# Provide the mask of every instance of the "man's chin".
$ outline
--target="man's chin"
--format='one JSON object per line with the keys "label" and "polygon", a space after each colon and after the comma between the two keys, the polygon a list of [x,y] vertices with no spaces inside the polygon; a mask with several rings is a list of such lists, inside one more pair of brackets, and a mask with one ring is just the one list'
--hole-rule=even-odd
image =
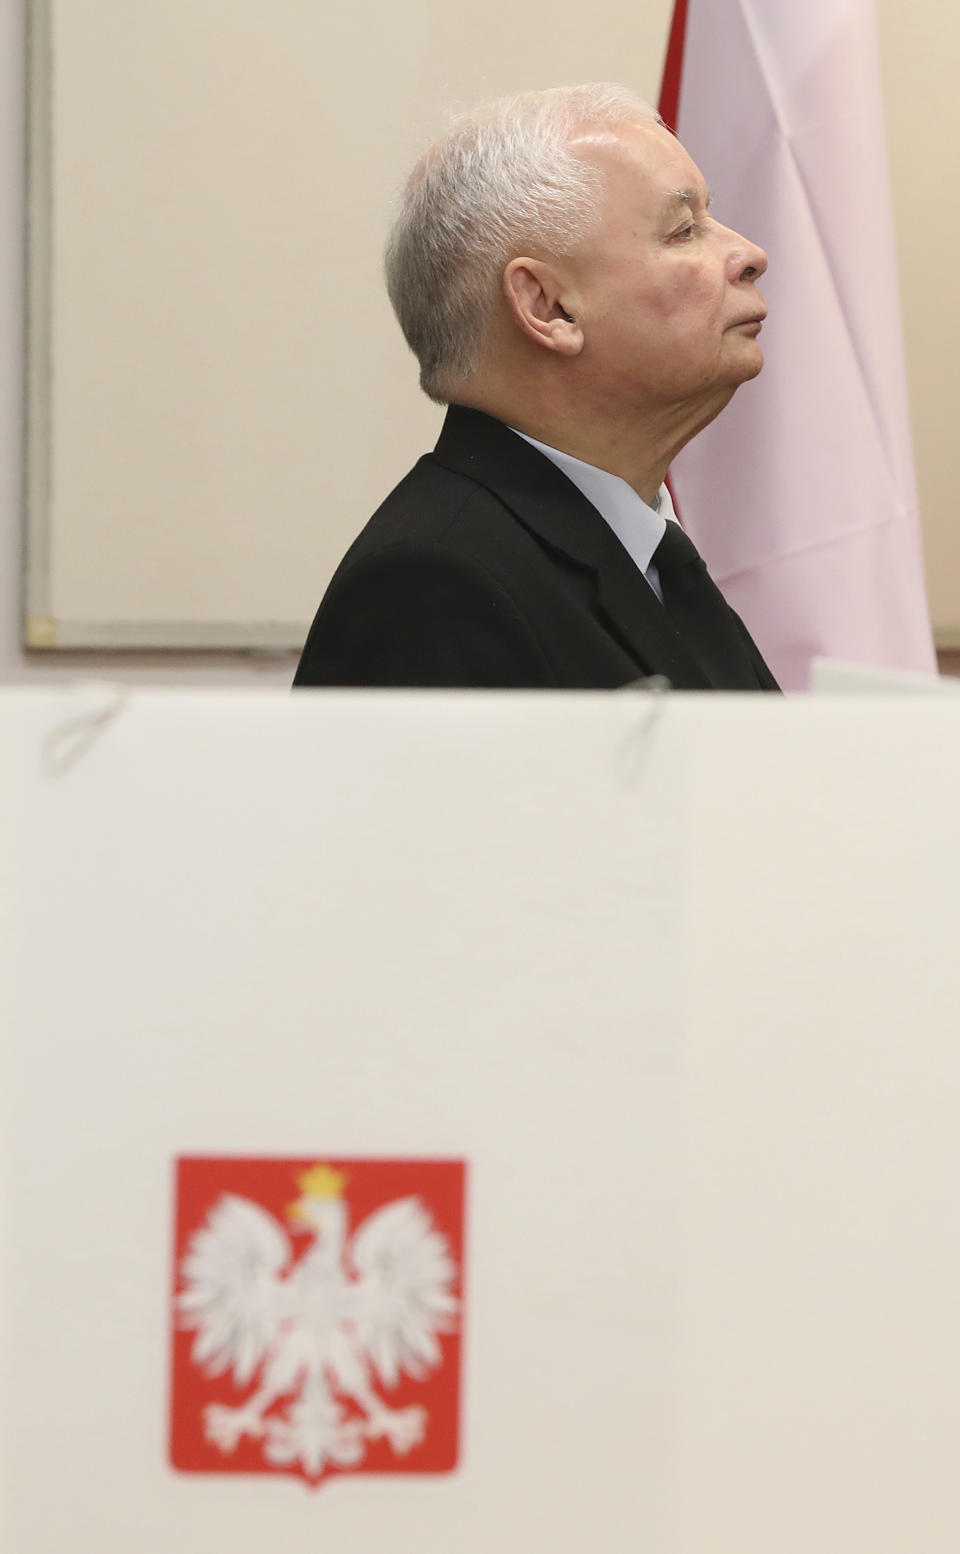
{"label": "man's chin", "polygon": [[742,359],[738,363],[738,370],[737,385],[750,381],[759,375],[764,365],[764,357],[762,349],[756,342],[751,342],[749,351],[744,351]]}

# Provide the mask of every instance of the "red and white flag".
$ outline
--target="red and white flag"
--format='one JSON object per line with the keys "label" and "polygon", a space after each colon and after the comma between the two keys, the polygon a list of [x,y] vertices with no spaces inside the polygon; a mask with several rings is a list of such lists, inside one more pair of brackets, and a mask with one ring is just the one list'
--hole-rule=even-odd
{"label": "red and white flag", "polygon": [[873,0],[677,0],[659,109],[707,177],[718,218],[766,248],[770,267],[760,286],[770,307],[762,338],[766,363],[761,379],[742,387],[724,414],[682,452],[670,472],[679,512],[729,602],[744,618],[784,689],[806,689],[811,658],[821,656],[909,670],[936,670],[924,581],[908,413]]}

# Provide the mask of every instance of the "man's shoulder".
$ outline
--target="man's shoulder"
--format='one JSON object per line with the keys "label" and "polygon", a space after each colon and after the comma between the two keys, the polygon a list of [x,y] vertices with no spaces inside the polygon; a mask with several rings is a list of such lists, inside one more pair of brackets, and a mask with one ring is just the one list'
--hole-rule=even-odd
{"label": "man's shoulder", "polygon": [[354,559],[367,555],[387,544],[443,542],[453,529],[480,519],[482,511],[502,509],[502,503],[477,479],[445,467],[432,452],[424,455],[388,495],[363,528],[349,554]]}
{"label": "man's shoulder", "polygon": [[385,544],[424,543],[453,546],[468,546],[495,532],[500,538],[547,508],[558,512],[585,500],[548,459],[501,421],[474,409],[451,404],[435,449],[422,457],[376,510],[348,554],[348,561],[365,558]]}
{"label": "man's shoulder", "polygon": [[538,686],[557,683],[556,673],[537,626],[553,583],[544,553],[496,490],[471,473],[449,468],[435,453],[423,456],[374,513],[336,570],[313,623],[296,676],[296,685],[347,684]]}
{"label": "man's shoulder", "polygon": [[440,550],[503,556],[503,546],[524,548],[532,542],[518,521],[521,504],[515,501],[510,478],[513,456],[540,458],[509,429],[485,416],[452,407],[435,451],[423,455],[374,512],[343,559],[346,568],[365,563],[385,549],[435,547]]}

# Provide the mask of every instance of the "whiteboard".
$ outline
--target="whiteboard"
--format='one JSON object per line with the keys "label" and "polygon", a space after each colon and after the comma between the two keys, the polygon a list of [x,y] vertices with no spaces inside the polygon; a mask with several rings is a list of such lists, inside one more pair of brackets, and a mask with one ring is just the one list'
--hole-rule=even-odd
{"label": "whiteboard", "polygon": [[453,107],[506,91],[588,79],[623,79],[649,98],[657,93],[669,17],[669,0],[638,7],[602,0],[587,8],[538,0],[520,9],[497,0],[473,11],[429,0],[364,0],[344,8],[292,0],[33,0],[30,10],[31,101],[28,516],[25,633],[30,648],[297,649],[342,552],[394,484],[436,440],[442,413],[426,400],[382,287],[381,253],[393,198],[417,155]]}

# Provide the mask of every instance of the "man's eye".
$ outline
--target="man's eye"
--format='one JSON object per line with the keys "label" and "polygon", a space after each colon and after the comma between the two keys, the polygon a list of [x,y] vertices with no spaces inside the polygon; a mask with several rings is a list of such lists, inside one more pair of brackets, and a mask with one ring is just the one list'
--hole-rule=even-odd
{"label": "man's eye", "polygon": [[699,230],[699,226],[695,223],[691,222],[676,230],[671,236],[671,241],[678,242],[683,242],[688,241],[698,234]]}

